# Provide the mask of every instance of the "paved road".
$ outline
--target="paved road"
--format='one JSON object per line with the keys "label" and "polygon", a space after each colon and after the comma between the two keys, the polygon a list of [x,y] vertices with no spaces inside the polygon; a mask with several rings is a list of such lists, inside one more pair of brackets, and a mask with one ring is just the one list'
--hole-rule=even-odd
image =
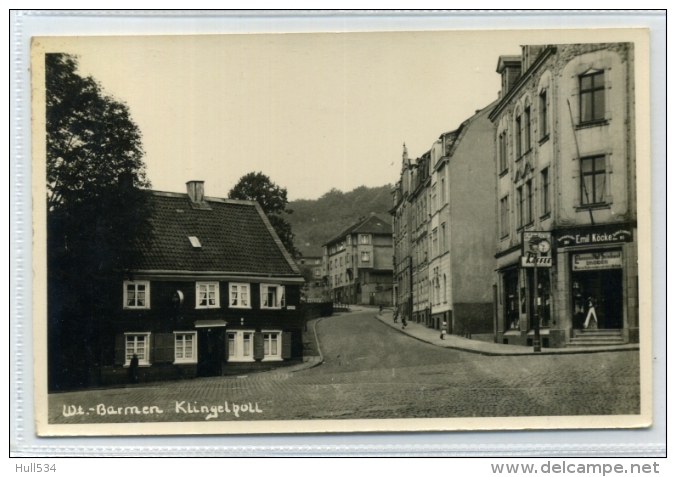
{"label": "paved road", "polygon": [[[376,418],[616,414],[634,414],[639,412],[639,372],[638,355],[636,351],[555,356],[519,356],[491,357],[440,348],[404,335],[373,318],[373,310],[325,318],[316,326],[326,362],[315,368],[292,374],[282,372],[254,374],[244,377],[220,377],[107,390],[94,390],[50,395],[49,417],[50,423],[195,421],[209,420],[262,419],[353,419]],[[82,413],[67,417],[63,413],[63,406],[82,406]]]}

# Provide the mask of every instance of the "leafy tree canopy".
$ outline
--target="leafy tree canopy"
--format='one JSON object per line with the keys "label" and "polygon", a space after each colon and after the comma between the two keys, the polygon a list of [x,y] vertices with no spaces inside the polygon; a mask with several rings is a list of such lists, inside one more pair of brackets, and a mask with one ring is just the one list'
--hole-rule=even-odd
{"label": "leafy tree canopy", "polygon": [[290,224],[283,218],[282,214],[290,214],[294,212],[287,208],[288,201],[286,188],[282,188],[272,182],[269,177],[260,172],[252,172],[243,176],[233,188],[228,192],[228,197],[232,199],[247,200],[253,200],[258,202],[275,230],[285,248],[294,258],[301,256],[300,252],[294,245],[294,236]]}

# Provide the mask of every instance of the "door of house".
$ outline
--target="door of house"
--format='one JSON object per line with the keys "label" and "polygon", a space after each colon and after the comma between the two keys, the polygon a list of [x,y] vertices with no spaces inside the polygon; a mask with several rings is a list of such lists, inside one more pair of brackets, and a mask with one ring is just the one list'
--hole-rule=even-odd
{"label": "door of house", "polygon": [[221,367],[225,356],[225,338],[224,327],[214,327],[212,328],[200,328],[198,331],[198,376],[216,376],[221,375],[222,371]]}

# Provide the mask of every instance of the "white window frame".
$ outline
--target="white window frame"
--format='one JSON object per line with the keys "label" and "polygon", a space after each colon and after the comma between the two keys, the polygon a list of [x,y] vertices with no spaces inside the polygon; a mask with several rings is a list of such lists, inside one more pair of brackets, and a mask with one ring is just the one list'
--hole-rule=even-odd
{"label": "white window frame", "polygon": [[[137,281],[123,281],[123,309],[150,309],[150,281]],[[144,285],[146,289],[145,292],[145,301],[144,305],[140,306],[136,305],[128,305],[128,292],[127,287],[134,284],[136,297],[138,297],[138,285]]]}
{"label": "white window frame", "polygon": [[[264,354],[263,361],[282,361],[282,331],[278,330],[261,330],[263,336],[264,344]],[[275,355],[269,354],[265,354],[265,347],[266,341],[265,337],[267,333],[269,335],[273,334],[277,334],[277,352]],[[271,351],[271,339],[268,345],[268,350]]]}
{"label": "white window frame", "polygon": [[[127,348],[127,339],[129,336],[133,336],[137,338],[143,336],[145,344],[145,351],[143,360],[139,356],[139,366],[150,366],[150,361],[149,357],[150,351],[150,332],[142,332],[138,333],[134,332],[124,333],[124,342],[125,364],[126,367],[130,366],[131,362],[131,356],[128,357]],[[136,338],[134,341],[134,349],[132,355],[137,353],[138,348],[137,343],[138,345]]]}
{"label": "white window frame", "polygon": [[370,262],[370,252],[366,251],[362,251],[364,252],[361,252],[361,262]]}
{"label": "white window frame", "polygon": [[[197,363],[198,350],[197,337],[197,332],[185,331],[174,331],[174,364],[193,363]],[[188,357],[185,356],[185,336],[190,335],[192,336],[192,356]],[[177,353],[179,341],[183,341],[182,342],[183,357],[178,357]],[[179,336],[183,337],[183,339],[179,340]]]}
{"label": "white window frame", "polygon": [[[228,330],[226,333],[226,340],[228,340],[228,362],[254,362],[254,330]],[[249,335],[249,356],[244,356],[244,336]],[[230,335],[235,334],[234,343],[234,347],[230,345]]]}
{"label": "white window frame", "polygon": [[[196,289],[196,301],[195,308],[197,309],[220,308],[220,297],[219,282],[196,282],[195,291]],[[203,305],[200,304],[200,287],[206,287],[207,298],[207,304]],[[209,304],[209,287],[214,286],[215,300],[215,304]]]}
{"label": "white window frame", "polygon": [[[251,292],[249,283],[230,283],[228,287],[228,303],[230,308],[251,309]],[[232,302],[232,297],[233,287],[236,287],[237,291],[237,304],[233,305]],[[242,289],[246,289],[247,301],[246,305],[242,305]]]}
{"label": "white window frame", "polygon": [[369,234],[360,234],[359,237],[359,244],[364,245],[370,245],[371,243],[371,235]]}
{"label": "white window frame", "polygon": [[[261,309],[280,309],[286,306],[285,288],[283,285],[273,284],[260,284],[260,291],[261,294],[260,299],[260,305]],[[276,292],[275,296],[277,301],[272,306],[266,303],[267,299],[268,289],[270,288],[275,288]]]}

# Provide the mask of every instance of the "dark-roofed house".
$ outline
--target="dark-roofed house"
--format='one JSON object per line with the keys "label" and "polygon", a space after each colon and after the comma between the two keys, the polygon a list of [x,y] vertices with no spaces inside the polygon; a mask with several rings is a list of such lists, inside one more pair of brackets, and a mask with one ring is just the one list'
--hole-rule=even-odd
{"label": "dark-roofed house", "polygon": [[143,244],[143,257],[129,277],[118,285],[118,302],[111,305],[111,316],[103,326],[101,380],[103,384],[127,381],[130,374],[129,369],[135,354],[138,360],[137,381],[147,381],[233,374],[275,367],[302,358],[300,291],[303,281],[298,268],[283,246],[257,202],[205,197],[203,181],[187,182],[188,194],[150,191],[153,208],[153,236]]}
{"label": "dark-roofed house", "polygon": [[329,241],[323,247],[323,256],[322,265],[325,282],[330,290],[332,300],[337,303],[355,304],[392,305],[393,263],[393,255],[392,228],[390,222],[375,214],[364,217]]}

